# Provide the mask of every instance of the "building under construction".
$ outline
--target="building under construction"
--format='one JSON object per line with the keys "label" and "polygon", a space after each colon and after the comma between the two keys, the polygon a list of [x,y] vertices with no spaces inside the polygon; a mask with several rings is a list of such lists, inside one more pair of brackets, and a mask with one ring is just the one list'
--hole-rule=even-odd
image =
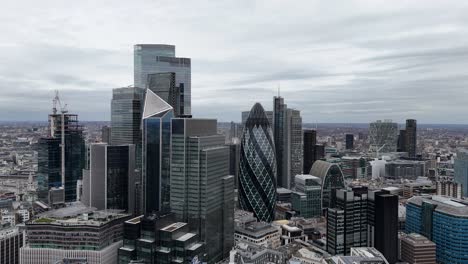
{"label": "building under construction", "polygon": [[[77,196],[77,180],[81,178],[82,173],[85,163],[85,147],[83,135],[83,127],[79,124],[77,115],[68,113],[65,106],[61,105],[57,92],[54,100],[53,113],[49,115],[49,127],[47,137],[41,138],[38,143],[38,170],[37,174],[38,188],[38,198],[42,201],[52,204],[75,201]],[[58,105],[60,109],[56,109]]]}

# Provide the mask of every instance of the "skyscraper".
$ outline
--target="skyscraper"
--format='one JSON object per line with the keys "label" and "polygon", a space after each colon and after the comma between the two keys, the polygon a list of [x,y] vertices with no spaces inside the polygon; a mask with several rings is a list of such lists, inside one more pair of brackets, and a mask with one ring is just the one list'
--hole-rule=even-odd
{"label": "skyscraper", "polygon": [[406,130],[403,129],[399,131],[398,142],[398,146],[397,151],[402,152],[406,152],[407,143],[406,142],[407,138],[406,134]]}
{"label": "skyscraper", "polygon": [[133,215],[135,208],[135,145],[108,145],[105,143],[95,143],[88,146],[89,158],[89,163],[83,171],[83,188],[82,201],[85,205],[97,208],[98,210],[113,209],[117,209],[124,210]]}
{"label": "skyscraper", "polygon": [[346,134],[345,137],[346,149],[349,150],[354,148],[354,135],[352,134]]}
{"label": "skyscraper", "polygon": [[182,86],[176,86],[176,74],[173,72],[169,72],[165,73],[148,74],[148,80],[147,89],[150,90],[156,94],[163,100],[173,107],[174,113],[176,117],[180,116],[183,112],[183,107],[181,103],[184,99],[181,95],[181,90],[184,90],[183,84],[179,84]]}
{"label": "skyscraper", "polygon": [[[169,103],[174,107],[176,114],[185,115],[191,115],[191,62],[190,58],[183,58],[175,57],[175,46],[171,45],[157,44],[138,44],[134,46],[134,86],[144,88],[155,88],[154,92],[164,99],[166,98],[165,95],[172,95],[167,98],[176,98],[175,102],[179,102],[178,110],[170,101]],[[150,79],[149,74],[167,73],[164,75],[152,75]],[[175,74],[174,84],[170,81],[173,76],[171,73]],[[152,85],[159,82],[162,85]],[[159,78],[164,78],[160,81],[156,80]],[[157,91],[163,92],[161,96]]]}
{"label": "skyscraper", "polygon": [[[76,201],[77,194],[76,188],[77,184],[77,180],[81,178],[82,170],[85,164],[85,147],[83,135],[83,128],[79,123],[77,114],[68,114],[66,110],[61,109],[61,113],[58,113],[54,103],[53,113],[49,115],[48,137],[39,139],[38,146],[38,170],[37,174],[38,188],[38,198],[43,201],[49,202],[49,190],[52,188],[62,188],[60,192],[64,192],[64,198],[66,202]],[[58,94],[53,102],[59,101]]]}
{"label": "skyscraper", "polygon": [[274,220],[274,213],[276,201],[276,166],[275,147],[271,127],[264,110],[260,103],[256,103],[252,108],[248,118],[245,123],[241,145],[241,152],[239,178],[239,202],[242,209],[248,211],[253,212],[256,218],[261,221],[270,222]]}
{"label": "skyscraper", "polygon": [[455,175],[455,181],[460,184],[462,185],[462,193],[464,196],[468,195],[468,149],[459,149],[457,152],[457,156],[456,156],[454,165]]}
{"label": "skyscraper", "polygon": [[312,166],[315,161],[315,149],[317,142],[317,130],[308,129],[303,131],[303,173],[309,173]]}
{"label": "skyscraper", "polygon": [[156,211],[168,211],[170,207],[169,203],[170,197],[170,147],[171,125],[171,120],[174,116],[173,108],[165,101],[158,96],[152,91],[148,89],[146,93],[144,109],[142,117],[142,149],[143,153],[142,158],[142,173],[143,205],[145,213],[150,213]]}
{"label": "skyscraper", "polygon": [[227,206],[234,203],[233,190],[234,181],[233,176],[228,176],[229,164],[229,148],[224,145],[225,141],[224,136],[217,134],[217,120],[208,119],[174,118],[172,122],[171,135],[171,155],[170,200],[171,210],[175,215],[178,221],[189,223],[191,229],[195,231],[206,244],[209,263],[215,262],[224,258],[233,245],[233,206]]}
{"label": "skyscraper", "polygon": [[103,143],[107,143],[109,144],[111,143],[110,139],[111,135],[111,128],[108,126],[103,126],[101,130],[101,140]]}
{"label": "skyscraper", "polygon": [[348,255],[350,252],[352,247],[365,247],[367,244],[367,191],[363,192],[342,189],[337,191],[337,197],[336,208],[329,208],[327,215],[327,251],[332,254],[337,255]]}
{"label": "skyscraper", "polygon": [[417,125],[416,120],[412,119],[407,119],[406,122],[406,131],[405,135],[406,139],[405,140],[406,148],[406,152],[408,152],[408,156],[412,158],[416,157],[417,151]]}
{"label": "skyscraper", "polygon": [[372,152],[381,153],[396,152],[397,148],[398,134],[398,124],[391,121],[392,120],[386,120],[382,121],[378,119],[376,122],[370,123],[369,130],[370,147]]}
{"label": "skyscraper", "polygon": [[397,260],[398,234],[398,196],[390,194],[386,191],[376,190],[368,191],[368,245],[375,248],[381,252],[390,263],[395,263]]}
{"label": "skyscraper", "polygon": [[302,143],[302,119],[300,115],[300,111],[287,108],[283,98],[279,96],[275,96],[273,102],[273,128],[277,165],[277,171],[278,175],[277,180],[278,186],[290,189],[290,188],[294,186],[294,176],[302,173],[303,150]]}
{"label": "skyscraper", "polygon": [[143,105],[144,89],[136,87],[126,87],[124,88],[119,88],[113,89],[113,94],[111,104],[111,142],[113,145],[130,144],[135,144],[137,151],[140,149],[141,141],[141,135],[140,131],[141,121],[141,116]]}
{"label": "skyscraper", "polygon": [[318,160],[313,165],[311,169],[310,174],[320,178],[322,183],[322,210],[329,208],[336,208],[336,194],[337,190],[345,188],[344,176],[340,168],[337,164],[331,163],[326,161]]}

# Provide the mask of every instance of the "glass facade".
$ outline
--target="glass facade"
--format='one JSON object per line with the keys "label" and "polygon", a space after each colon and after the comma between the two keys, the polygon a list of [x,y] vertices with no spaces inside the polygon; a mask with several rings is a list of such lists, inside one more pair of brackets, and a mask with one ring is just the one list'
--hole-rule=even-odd
{"label": "glass facade", "polygon": [[311,171],[311,175],[316,176],[321,178],[322,184],[322,209],[324,210],[327,208],[336,208],[336,191],[340,189],[345,188],[344,176],[339,166],[336,164],[320,160],[317,160],[313,165]]}
{"label": "glass facade", "polygon": [[270,222],[274,220],[276,199],[276,167],[275,146],[273,140],[273,136],[270,125],[263,108],[258,102],[253,106],[245,125],[241,145],[241,153],[239,177],[239,202],[242,209],[248,211],[253,212],[256,218],[261,221]]}
{"label": "glass facade", "polygon": [[369,133],[370,147],[372,151],[380,153],[386,153],[393,152],[397,151],[398,131],[398,124],[393,122],[390,120],[383,120],[385,121],[378,120],[378,121],[371,123],[369,127]]}
{"label": "glass facade", "polygon": [[127,87],[123,88],[119,88],[113,89],[113,95],[111,103],[111,139],[112,145],[131,144],[139,145],[141,138],[140,130],[141,122],[141,118],[143,102],[144,89],[133,87]]}
{"label": "glass facade", "polygon": [[[106,188],[107,192],[106,197],[106,209],[120,209],[129,210],[129,175],[133,175],[133,172],[130,172],[131,168],[130,161],[129,145],[125,145],[121,146],[107,146],[106,151],[107,158],[106,159],[107,163],[106,172],[107,170],[106,179]],[[134,155],[134,151],[130,154]]]}
{"label": "glass facade", "polygon": [[144,111],[142,120],[143,126],[143,135],[142,139],[143,155],[143,168],[142,173],[143,177],[144,199],[143,203],[145,208],[145,213],[150,213],[160,211],[166,212],[170,210],[169,201],[170,203],[170,188],[169,184],[170,168],[170,147],[171,125],[171,120],[174,116],[173,108],[166,102],[152,91],[147,89]]}
{"label": "glass facade", "polygon": [[175,57],[175,46],[171,45],[147,44],[138,44],[134,46],[134,84],[136,87],[149,88],[148,83],[150,74],[165,73],[175,73],[175,87],[179,87],[180,95],[180,115],[191,115],[191,59]]}
{"label": "glass facade", "polygon": [[457,151],[457,156],[455,160],[454,166],[455,174],[455,180],[457,183],[462,184],[462,188],[463,188],[462,192],[464,195],[468,195],[468,150],[466,149],[461,149]]}
{"label": "glass facade", "polygon": [[38,199],[44,202],[48,202],[48,192],[51,187],[59,187],[61,184],[61,159],[60,138],[40,138],[38,144],[38,162],[37,179],[38,185],[37,189]]}

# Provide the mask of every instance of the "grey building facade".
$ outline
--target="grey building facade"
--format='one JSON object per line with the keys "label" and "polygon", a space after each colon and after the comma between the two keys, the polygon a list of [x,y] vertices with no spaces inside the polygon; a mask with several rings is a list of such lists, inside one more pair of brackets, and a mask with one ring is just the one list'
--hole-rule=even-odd
{"label": "grey building facade", "polygon": [[83,171],[83,186],[82,201],[85,205],[97,208],[98,210],[113,209],[124,210],[131,214],[135,213],[136,200],[135,199],[135,145],[108,145],[104,143],[95,143],[88,146],[89,161],[86,168]]}
{"label": "grey building facade", "polygon": [[455,172],[455,181],[460,184],[462,185],[462,192],[465,197],[468,193],[468,149],[461,149],[457,151],[457,156],[455,160],[454,166]]}
{"label": "grey building facade", "polygon": [[370,145],[371,151],[378,153],[384,153],[395,152],[397,151],[398,135],[398,124],[393,122],[390,120],[377,120],[376,122],[370,123],[369,128],[369,135]]}
{"label": "grey building facade", "polygon": [[144,89],[136,87],[125,87],[123,88],[119,88],[113,89],[113,94],[111,102],[111,144],[115,145],[126,144],[134,144],[138,147],[141,141],[141,132],[140,134],[141,118],[144,95]]}
{"label": "grey building facade", "polygon": [[[174,107],[176,113],[183,115],[191,115],[191,58],[180,58],[175,56],[175,46],[171,45],[157,44],[138,44],[134,46],[134,85],[137,87],[156,89],[155,91],[159,96],[158,89],[164,93],[160,95],[164,100],[166,94],[174,97],[178,103],[178,108]],[[173,73],[175,78],[173,84],[170,83],[171,74],[164,76],[151,75],[159,73]],[[158,82],[157,78],[162,78],[160,84],[166,83],[162,86],[154,86],[155,82]],[[172,105],[170,101],[168,103]]]}
{"label": "grey building facade", "polygon": [[229,168],[229,149],[224,144],[224,136],[217,134],[217,120],[207,119],[174,118],[172,122],[171,135],[171,166],[170,189],[170,200],[171,210],[175,215],[177,220],[189,223],[190,228],[199,235],[201,240],[206,243],[208,262],[212,263],[227,257],[227,253],[233,246],[233,228],[234,181],[233,176],[228,176]]}

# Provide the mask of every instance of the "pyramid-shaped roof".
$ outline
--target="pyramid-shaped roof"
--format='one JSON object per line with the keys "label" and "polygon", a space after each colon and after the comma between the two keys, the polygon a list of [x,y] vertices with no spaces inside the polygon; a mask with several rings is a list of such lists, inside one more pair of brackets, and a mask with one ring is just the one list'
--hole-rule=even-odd
{"label": "pyramid-shaped roof", "polygon": [[172,106],[162,99],[151,90],[146,88],[146,92],[144,106],[142,118],[145,119],[151,117],[158,116],[162,116],[168,112],[168,111],[173,110]]}

